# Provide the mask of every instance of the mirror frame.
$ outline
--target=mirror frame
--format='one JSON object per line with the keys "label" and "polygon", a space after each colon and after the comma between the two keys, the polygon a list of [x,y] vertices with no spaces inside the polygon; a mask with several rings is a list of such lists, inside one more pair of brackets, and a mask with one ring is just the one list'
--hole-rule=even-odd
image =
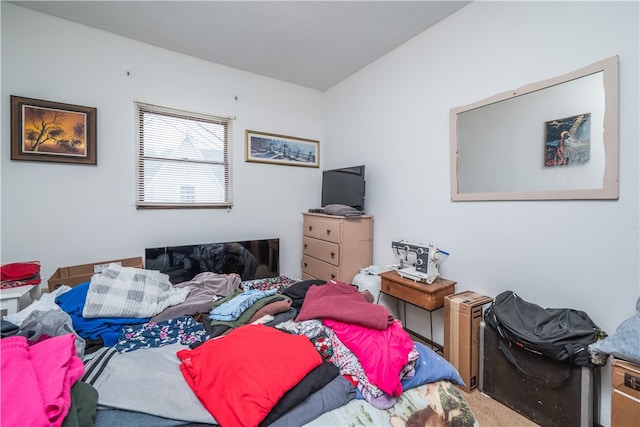
{"label": "mirror frame", "polygon": [[[450,114],[451,186],[451,201],[529,200],[613,199],[619,198],[619,109],[618,56],[613,56],[578,70],[553,78],[524,86],[518,89],[504,92],[475,103],[451,109]],[[584,189],[559,189],[528,191],[512,191],[460,192],[458,188],[458,161],[459,145],[457,135],[457,123],[458,115],[479,108],[525,95],[530,93],[547,89],[557,85],[591,75],[603,71],[604,97],[604,110],[603,137],[605,161],[602,188]]]}

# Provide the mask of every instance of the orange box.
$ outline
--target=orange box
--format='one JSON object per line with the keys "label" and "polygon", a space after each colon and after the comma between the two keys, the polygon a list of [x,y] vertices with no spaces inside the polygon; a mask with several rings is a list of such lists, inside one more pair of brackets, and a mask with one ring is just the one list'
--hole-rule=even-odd
{"label": "orange box", "polygon": [[468,392],[478,387],[479,382],[479,359],[480,351],[479,344],[480,340],[479,327],[483,317],[483,311],[484,305],[492,302],[493,298],[469,291],[458,293],[444,297],[444,356],[458,371],[466,386],[460,387]]}

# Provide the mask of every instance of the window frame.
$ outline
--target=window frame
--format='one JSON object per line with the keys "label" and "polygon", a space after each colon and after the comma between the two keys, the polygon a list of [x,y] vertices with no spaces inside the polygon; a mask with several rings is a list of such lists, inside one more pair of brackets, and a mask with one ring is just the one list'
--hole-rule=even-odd
{"label": "window frame", "polygon": [[[233,207],[231,151],[232,143],[232,123],[235,118],[202,113],[155,105],[139,101],[134,101],[135,106],[136,140],[135,203],[137,209],[229,209]],[[156,155],[145,155],[144,148],[145,131],[144,126],[144,116],[147,114],[162,115],[174,118],[211,123],[223,126],[224,130],[223,155],[223,161],[206,160],[191,158],[175,158]],[[145,165],[146,161],[164,161],[176,164],[185,164],[194,163],[224,166],[224,181],[222,185],[224,193],[223,201],[194,203],[182,201],[181,193],[179,202],[156,201],[145,200]],[[180,187],[184,187],[183,183]]]}

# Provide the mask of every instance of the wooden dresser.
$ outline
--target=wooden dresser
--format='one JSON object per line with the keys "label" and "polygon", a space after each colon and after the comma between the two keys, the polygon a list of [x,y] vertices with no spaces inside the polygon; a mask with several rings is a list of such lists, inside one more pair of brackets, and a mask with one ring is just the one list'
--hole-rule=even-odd
{"label": "wooden dresser", "polygon": [[334,279],[350,284],[361,269],[372,264],[372,243],[373,217],[369,215],[353,218],[332,215],[309,213],[303,213],[303,242],[302,275],[303,280],[317,279],[328,280]]}

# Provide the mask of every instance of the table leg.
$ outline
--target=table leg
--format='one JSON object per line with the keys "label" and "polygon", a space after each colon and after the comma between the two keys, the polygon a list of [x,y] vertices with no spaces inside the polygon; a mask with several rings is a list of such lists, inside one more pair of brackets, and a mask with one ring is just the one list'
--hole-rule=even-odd
{"label": "table leg", "polygon": [[[433,310],[428,310],[430,318],[430,338],[425,337],[408,328],[406,320],[406,308],[407,302],[402,300],[403,304],[403,309],[402,311],[403,315],[401,320],[404,328],[407,332],[424,342],[428,345],[435,351],[443,356],[443,346],[433,341],[433,329],[432,314]],[[401,300],[395,297],[396,303],[396,308],[399,314],[400,312],[398,305]],[[377,299],[376,304],[379,303],[382,292],[380,292]]]}

